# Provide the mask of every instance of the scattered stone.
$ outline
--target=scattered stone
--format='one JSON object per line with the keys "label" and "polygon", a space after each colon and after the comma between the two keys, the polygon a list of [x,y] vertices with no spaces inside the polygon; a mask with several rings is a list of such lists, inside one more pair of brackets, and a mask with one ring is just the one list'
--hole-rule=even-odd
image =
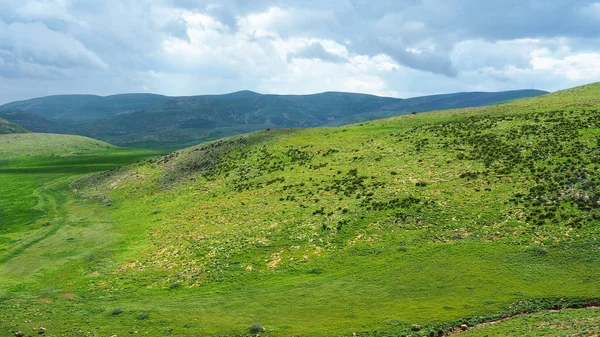
{"label": "scattered stone", "polygon": [[41,326],[38,332],[38,334],[39,334],[41,335],[46,333],[46,328],[42,327]]}
{"label": "scattered stone", "polygon": [[464,331],[468,330],[468,325],[464,324],[463,323],[460,327],[461,330]]}

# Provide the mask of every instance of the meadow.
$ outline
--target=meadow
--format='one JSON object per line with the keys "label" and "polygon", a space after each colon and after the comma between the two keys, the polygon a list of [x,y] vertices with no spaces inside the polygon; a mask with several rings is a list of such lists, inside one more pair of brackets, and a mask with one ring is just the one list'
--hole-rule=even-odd
{"label": "meadow", "polygon": [[[156,153],[149,150],[120,149],[84,137],[73,143],[56,138],[57,144],[23,157],[22,145],[1,145],[0,150],[12,154],[1,162],[3,232],[0,236],[0,331],[21,331],[30,334],[42,325],[49,336],[196,335],[232,336],[255,335],[264,327],[264,336],[441,336],[464,324],[472,326],[482,322],[524,312],[537,314],[471,330],[464,335],[531,332],[531,322],[586,321],[586,329],[597,329],[597,309],[549,313],[544,309],[579,308],[599,303],[600,267],[599,227],[600,85],[594,84],[536,98],[489,107],[425,113],[333,128],[267,130],[217,141],[139,161]],[[584,334],[577,322],[560,331]]]}

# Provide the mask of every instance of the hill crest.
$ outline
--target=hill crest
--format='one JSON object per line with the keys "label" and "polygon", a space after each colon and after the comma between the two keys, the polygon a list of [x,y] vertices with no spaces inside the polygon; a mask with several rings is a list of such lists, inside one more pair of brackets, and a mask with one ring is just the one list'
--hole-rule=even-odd
{"label": "hill crest", "polygon": [[[419,112],[496,104],[517,99],[541,95],[547,92],[533,90],[518,90],[514,91],[486,93],[481,92],[444,94],[403,99],[345,92],[328,92],[306,95],[288,95],[262,94],[250,91],[241,91],[220,95],[202,95],[178,97],[171,97],[149,94],[126,94],[103,97],[97,96],[55,96],[11,103],[0,107],[0,109],[20,109],[45,118],[63,128],[62,132],[82,135],[100,139],[114,144],[127,146],[179,148],[219,138],[270,128],[297,128],[341,125],[369,120]],[[46,130],[37,127],[35,131],[56,132],[56,127]]]}
{"label": "hill crest", "polygon": [[10,121],[0,117],[0,134],[9,134],[22,133],[26,133],[31,132],[24,128]]}

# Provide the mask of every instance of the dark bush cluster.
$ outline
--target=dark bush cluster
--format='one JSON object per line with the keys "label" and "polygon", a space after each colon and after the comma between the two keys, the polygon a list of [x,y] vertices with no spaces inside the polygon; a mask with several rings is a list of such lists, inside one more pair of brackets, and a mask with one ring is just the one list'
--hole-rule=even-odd
{"label": "dark bush cluster", "polygon": [[[404,136],[410,138],[418,152],[428,148],[441,148],[455,153],[458,160],[478,161],[487,168],[482,172],[471,171],[460,174],[459,179],[474,180],[482,178],[519,176],[523,180],[522,185],[529,186],[528,190],[514,195],[510,200],[513,204],[522,206],[526,214],[524,219],[529,223],[539,225],[565,223],[578,227],[587,220],[598,220],[600,216],[600,178],[595,173],[600,165],[600,138],[591,139],[580,136],[588,130],[600,128],[600,115],[596,109],[575,109],[564,111],[534,112],[528,114],[504,116],[472,116],[450,122],[420,126],[406,132]],[[571,210],[574,206],[579,212],[579,216],[574,215]],[[428,134],[434,137],[423,137]]]}

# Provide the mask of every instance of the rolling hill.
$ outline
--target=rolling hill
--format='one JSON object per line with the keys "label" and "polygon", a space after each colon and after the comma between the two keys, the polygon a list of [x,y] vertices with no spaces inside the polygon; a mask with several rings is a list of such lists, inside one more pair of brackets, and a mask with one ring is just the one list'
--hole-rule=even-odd
{"label": "rolling hill", "polygon": [[120,94],[105,97],[93,95],[61,95],[44,97],[14,102],[0,106],[0,110],[20,110],[32,113],[44,118],[54,120],[87,120],[112,116],[124,112],[145,109],[165,101],[169,98],[161,95],[149,94]]}
{"label": "rolling hill", "polygon": [[24,133],[29,132],[29,131],[20,126],[13,123],[5,119],[1,118],[0,119],[0,134]]}
{"label": "rolling hill", "polygon": [[[442,336],[458,328],[521,313],[599,304],[600,278],[600,198],[599,189],[600,84],[593,84],[538,97],[494,106],[418,114],[329,128],[265,130],[206,143],[101,173],[81,177],[81,172],[46,183],[36,190],[43,202],[36,209],[48,213],[33,220],[26,231],[13,224],[0,238],[0,331],[29,331],[42,325],[55,335],[89,335],[250,336]],[[541,313],[531,317],[535,325],[522,323],[519,330],[508,321],[490,329],[469,332],[472,336],[520,331],[526,333],[544,324],[569,319],[594,324],[595,311],[551,316]],[[13,160],[13,169],[33,181],[39,172],[26,172],[32,159],[50,171],[61,159],[48,156]],[[560,330],[581,334],[580,325]],[[4,213],[14,217],[27,212]]]}
{"label": "rolling hill", "polygon": [[39,116],[35,114],[19,110],[0,110],[0,117],[33,132],[44,133],[55,133],[59,134],[61,133],[65,134],[70,133],[69,129],[45,118]]}
{"label": "rolling hill", "polygon": [[[7,104],[0,109],[18,109],[37,114],[58,124],[65,133],[78,134],[100,139],[114,144],[141,147],[156,147],[179,148],[218,138],[270,128],[295,128],[339,125],[385,117],[407,114],[415,111],[422,112],[442,109],[468,107],[496,104],[521,98],[539,96],[547,92],[536,90],[519,90],[494,93],[461,93],[401,99],[360,94],[333,92],[310,95],[264,95],[249,91],[243,91],[222,95],[210,95],[183,97],[170,97],[142,94],[115,95],[106,97],[88,96],[55,96]],[[35,128],[39,132],[44,132],[43,128]]]}

